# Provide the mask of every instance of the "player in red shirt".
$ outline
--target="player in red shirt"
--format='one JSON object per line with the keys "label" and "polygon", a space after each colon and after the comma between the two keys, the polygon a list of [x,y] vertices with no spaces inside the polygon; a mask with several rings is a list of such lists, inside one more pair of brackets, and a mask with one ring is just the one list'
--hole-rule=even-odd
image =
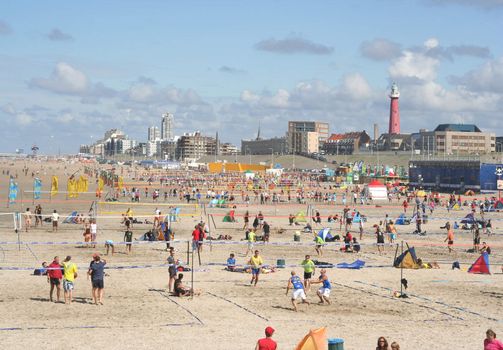
{"label": "player in red shirt", "polygon": [[270,326],[266,327],[265,332],[266,337],[258,340],[255,350],[276,350],[277,348],[277,343],[272,338],[272,336],[275,330],[271,327]]}
{"label": "player in red shirt", "polygon": [[50,301],[53,302],[53,293],[55,286],[57,290],[57,302],[60,302],[61,286],[62,272],[61,267],[58,256],[55,256],[53,261],[48,267],[47,280],[50,285]]}

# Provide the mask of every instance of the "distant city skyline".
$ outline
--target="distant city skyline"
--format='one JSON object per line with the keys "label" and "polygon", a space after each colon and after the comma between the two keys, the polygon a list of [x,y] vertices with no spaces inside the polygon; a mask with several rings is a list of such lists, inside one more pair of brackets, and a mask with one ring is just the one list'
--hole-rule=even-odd
{"label": "distant city skyline", "polygon": [[71,3],[61,1],[41,2],[22,0],[0,3],[0,120],[4,121],[0,134],[0,152],[13,152],[18,148],[28,150],[36,143],[41,154],[75,153],[81,144],[91,144],[112,128],[123,130],[133,139],[146,142],[148,126],[157,126],[163,136],[161,118],[167,111],[175,116],[170,133],[177,135],[198,130],[207,136],[217,133],[222,141],[239,145],[241,139],[254,139],[260,121],[262,138],[285,136],[288,119],[329,122],[329,134],[366,130],[370,135],[376,122],[382,132],[388,129],[390,84],[396,82],[400,90],[400,109],[401,133],[414,132],[422,128],[432,129],[441,123],[472,123],[499,136],[503,135],[503,126],[500,122],[503,108],[503,51],[500,35],[503,18],[503,2],[498,0],[427,0],[335,2],[292,3],[286,0],[245,2],[220,1],[204,2],[171,2],[151,0],[140,2],[119,1]]}

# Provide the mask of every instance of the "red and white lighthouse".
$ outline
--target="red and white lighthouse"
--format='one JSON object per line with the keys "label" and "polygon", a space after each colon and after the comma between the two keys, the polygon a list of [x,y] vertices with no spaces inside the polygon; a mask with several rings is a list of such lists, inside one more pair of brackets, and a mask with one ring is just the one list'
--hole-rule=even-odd
{"label": "red and white lighthouse", "polygon": [[389,128],[389,134],[400,134],[400,124],[399,101],[399,96],[400,94],[396,83],[392,83],[391,92],[389,96],[391,100],[390,105]]}

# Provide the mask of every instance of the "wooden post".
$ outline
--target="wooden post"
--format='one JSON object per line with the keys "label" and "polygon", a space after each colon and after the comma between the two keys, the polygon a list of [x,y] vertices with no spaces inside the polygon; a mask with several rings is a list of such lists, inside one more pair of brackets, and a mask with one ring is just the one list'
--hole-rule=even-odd
{"label": "wooden post", "polygon": [[194,293],[194,251],[192,248],[192,254],[191,271],[191,300],[193,299]]}
{"label": "wooden post", "polygon": [[190,259],[189,255],[190,253],[190,243],[191,242],[187,241],[187,263],[189,263]]}

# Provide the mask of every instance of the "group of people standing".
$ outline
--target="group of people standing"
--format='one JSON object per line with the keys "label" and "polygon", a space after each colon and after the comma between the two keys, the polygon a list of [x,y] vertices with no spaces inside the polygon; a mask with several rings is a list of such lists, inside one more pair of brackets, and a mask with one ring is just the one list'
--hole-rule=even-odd
{"label": "group of people standing", "polygon": [[[72,260],[72,256],[66,256],[62,263],[57,255],[55,256],[52,262],[47,266],[47,281],[50,285],[49,300],[53,302],[54,291],[56,291],[56,302],[60,302],[61,296],[61,289],[63,289],[64,295],[64,304],[71,304],[73,300],[74,283],[78,276],[78,269],[76,264]],[[94,253],[87,272],[87,276],[91,281],[93,303],[97,305],[103,305],[104,283],[106,261],[102,259],[98,253]]]}

